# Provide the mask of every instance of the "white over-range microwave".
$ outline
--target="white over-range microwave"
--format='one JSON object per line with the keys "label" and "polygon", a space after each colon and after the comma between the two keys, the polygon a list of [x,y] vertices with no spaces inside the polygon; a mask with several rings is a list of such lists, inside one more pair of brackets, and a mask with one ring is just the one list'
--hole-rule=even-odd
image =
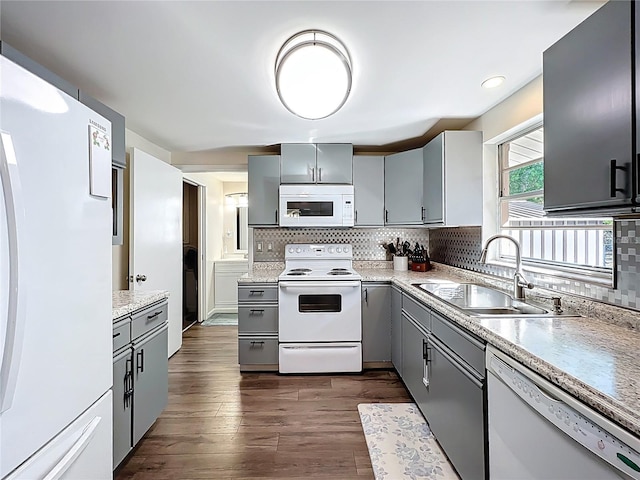
{"label": "white over-range microwave", "polygon": [[323,185],[314,184],[310,185],[281,185],[279,191],[279,225],[286,227],[348,227],[354,225],[354,187],[350,185]]}

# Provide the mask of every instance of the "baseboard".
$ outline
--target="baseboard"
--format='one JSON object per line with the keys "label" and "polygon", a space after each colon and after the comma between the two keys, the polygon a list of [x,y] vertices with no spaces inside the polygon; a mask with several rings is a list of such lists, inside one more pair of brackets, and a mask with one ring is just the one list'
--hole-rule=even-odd
{"label": "baseboard", "polygon": [[363,364],[363,369],[391,369],[393,368],[393,364],[389,361],[364,361]]}
{"label": "baseboard", "polygon": [[214,308],[211,312],[210,311],[207,318],[208,318],[212,315],[218,313],[238,313],[238,308],[236,307],[216,307],[218,308]]}

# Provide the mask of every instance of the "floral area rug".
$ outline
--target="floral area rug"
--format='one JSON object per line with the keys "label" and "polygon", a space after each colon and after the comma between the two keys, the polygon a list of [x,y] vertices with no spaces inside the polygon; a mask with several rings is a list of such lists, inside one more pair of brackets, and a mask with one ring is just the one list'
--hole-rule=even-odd
{"label": "floral area rug", "polygon": [[377,403],[375,404],[359,404],[358,408],[376,480],[409,480],[428,479],[455,480],[459,479],[429,428],[423,417],[414,403],[403,403],[385,404]]}

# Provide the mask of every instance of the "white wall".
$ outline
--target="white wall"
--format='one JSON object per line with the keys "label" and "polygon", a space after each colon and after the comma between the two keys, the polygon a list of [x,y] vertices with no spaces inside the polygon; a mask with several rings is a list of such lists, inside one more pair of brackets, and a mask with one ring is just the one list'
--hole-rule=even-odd
{"label": "white wall", "polygon": [[[127,280],[129,264],[129,247],[130,197],[130,187],[129,168],[124,169],[124,195],[123,206],[124,210],[123,221],[124,226],[123,231],[123,245],[112,246],[112,290],[129,290],[129,284]],[[152,155],[170,164],[171,156],[171,152],[160,147],[144,138],[131,130],[125,129],[125,141],[127,156],[127,166],[129,166],[129,155],[131,148],[139,148]]]}
{"label": "white wall", "polygon": [[464,127],[463,130],[476,130],[483,131],[483,221],[482,236],[484,241],[490,236],[498,231],[497,206],[498,178],[498,144],[523,128],[542,119],[543,105],[543,88],[542,76],[539,76],[509,97]]}
{"label": "white wall", "polygon": [[214,306],[214,261],[221,258],[223,249],[224,199],[223,183],[215,178],[213,174],[209,173],[185,173],[184,177],[206,187],[207,192],[206,211],[206,273],[205,277],[206,303],[206,310],[207,314],[213,310]]}

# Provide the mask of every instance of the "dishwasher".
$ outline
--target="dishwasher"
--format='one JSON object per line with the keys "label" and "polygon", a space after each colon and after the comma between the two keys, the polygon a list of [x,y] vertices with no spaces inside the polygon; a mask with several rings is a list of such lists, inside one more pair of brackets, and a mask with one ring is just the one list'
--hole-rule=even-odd
{"label": "dishwasher", "polygon": [[491,480],[536,479],[570,480],[640,479],[640,440],[622,428],[541,377],[494,348],[488,347],[487,352],[489,455],[489,469]]}

